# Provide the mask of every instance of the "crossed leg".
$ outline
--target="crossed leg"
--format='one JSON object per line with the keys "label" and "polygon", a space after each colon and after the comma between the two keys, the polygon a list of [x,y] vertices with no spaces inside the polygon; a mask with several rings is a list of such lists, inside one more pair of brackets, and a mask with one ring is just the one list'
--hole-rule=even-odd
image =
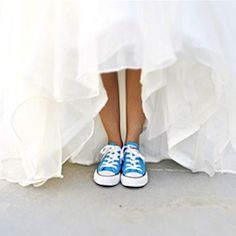
{"label": "crossed leg", "polygon": [[[127,130],[125,142],[129,141],[133,141],[139,143],[139,137],[142,131],[145,117],[142,107],[141,90],[141,84],[140,82],[141,70],[126,69],[126,124]],[[113,72],[109,73],[104,73],[101,75],[104,87],[107,93],[108,99],[107,103],[100,112],[100,116],[108,137],[108,140],[114,142],[118,145],[122,146],[123,142],[122,141],[120,127],[120,114],[119,95],[118,80],[118,76],[117,72]]]}

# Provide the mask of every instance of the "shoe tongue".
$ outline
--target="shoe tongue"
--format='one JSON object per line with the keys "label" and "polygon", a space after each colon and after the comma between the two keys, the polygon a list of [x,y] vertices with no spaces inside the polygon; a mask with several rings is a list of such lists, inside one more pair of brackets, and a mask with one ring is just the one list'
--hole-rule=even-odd
{"label": "shoe tongue", "polygon": [[139,144],[135,142],[129,141],[124,145],[129,146],[131,147],[139,150]]}

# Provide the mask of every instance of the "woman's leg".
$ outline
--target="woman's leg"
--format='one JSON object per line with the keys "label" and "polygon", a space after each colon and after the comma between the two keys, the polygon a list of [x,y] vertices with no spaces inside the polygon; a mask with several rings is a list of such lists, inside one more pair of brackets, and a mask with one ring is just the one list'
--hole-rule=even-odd
{"label": "woman's leg", "polygon": [[123,155],[123,162],[122,167],[121,182],[123,186],[132,187],[142,187],[148,183],[148,175],[146,166],[145,161],[145,157],[141,153],[139,147],[139,138],[141,133],[143,129],[144,122],[146,117],[145,116],[142,108],[141,89],[140,77],[141,75],[141,70],[134,70],[128,69],[126,72],[126,105],[127,135],[126,137]]}
{"label": "woman's leg", "polygon": [[135,70],[127,69],[126,72],[126,122],[127,131],[126,138],[125,142],[130,141],[136,142],[139,143],[139,137],[143,129],[143,125],[145,120],[145,116],[142,108],[141,89],[140,76],[141,78],[141,70]]}
{"label": "woman's leg", "polygon": [[117,145],[122,146],[122,141],[120,129],[120,114],[119,95],[118,80],[118,76],[117,72],[113,72],[109,73],[105,73],[101,75],[103,83],[104,86],[107,93],[108,99],[107,103],[106,104],[100,112],[100,116],[105,129],[108,137],[108,140],[116,143]]}

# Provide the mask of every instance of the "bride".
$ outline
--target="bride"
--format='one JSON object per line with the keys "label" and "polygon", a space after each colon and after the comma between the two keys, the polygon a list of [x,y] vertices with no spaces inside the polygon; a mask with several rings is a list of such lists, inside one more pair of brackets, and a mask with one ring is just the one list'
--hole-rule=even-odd
{"label": "bride", "polygon": [[236,173],[236,56],[236,33],[235,16],[236,4],[232,1],[136,1],[106,0],[89,2],[73,0],[42,1],[36,0],[0,0],[0,119],[0,178],[26,186],[32,184],[37,187],[54,177],[62,177],[62,165],[67,161],[87,165],[101,161],[94,173],[94,182],[104,185],[114,185],[121,181],[124,186],[144,186],[148,180],[145,162],[158,162],[164,159],[171,159],[195,172],[202,171],[212,176],[217,172],[225,172]]}

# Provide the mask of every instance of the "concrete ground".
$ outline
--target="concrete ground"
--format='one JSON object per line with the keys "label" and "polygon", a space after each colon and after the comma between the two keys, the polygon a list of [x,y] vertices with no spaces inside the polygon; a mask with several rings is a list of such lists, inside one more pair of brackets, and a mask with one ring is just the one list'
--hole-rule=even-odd
{"label": "concrete ground", "polygon": [[143,235],[150,236],[154,235],[169,236],[219,236],[236,236],[236,175],[226,174],[218,174],[212,178],[203,173],[194,174],[171,161],[164,161],[158,164],[149,164],[150,183],[144,188],[136,189],[125,188],[120,185],[110,188],[99,187],[93,183],[92,177],[95,166],[89,167],[66,163],[63,170],[64,179],[51,179],[44,185],[38,188],[30,187],[25,188],[4,181],[0,181],[0,235],[4,236],[11,235],[30,235],[34,236],[41,235],[64,235],[68,236],[73,235],[100,235],[104,236],[118,235],[136,236]]}

